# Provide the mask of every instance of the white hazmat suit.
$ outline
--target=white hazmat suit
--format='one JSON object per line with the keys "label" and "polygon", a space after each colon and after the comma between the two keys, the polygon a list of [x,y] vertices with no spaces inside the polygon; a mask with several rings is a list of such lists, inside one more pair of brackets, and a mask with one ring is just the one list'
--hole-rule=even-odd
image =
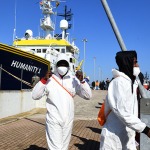
{"label": "white hazmat suit", "polygon": [[136,81],[133,85],[133,92],[132,94],[131,85],[131,80],[128,76],[123,73],[118,71],[118,70],[113,69],[112,71],[115,79],[114,79],[110,82],[108,90],[108,94],[105,101],[105,114],[111,110],[111,113],[108,115],[107,120],[105,124],[102,129],[100,141],[100,150],[136,150],[135,139],[135,131],[137,132],[141,132],[145,129],[146,125],[145,123],[141,122],[141,121],[138,117],[138,107],[137,96],[136,92],[138,84]]}
{"label": "white hazmat suit", "polygon": [[[67,150],[69,145],[70,140],[72,131],[74,116],[74,102],[73,98],[76,94],[85,99],[90,99],[92,95],[91,90],[88,84],[85,81],[83,84],[74,76],[70,73],[69,72],[62,78],[56,71],[56,73],[52,75],[53,76],[49,78],[45,84],[44,84],[40,81],[37,83],[32,92],[32,96],[34,100],[40,99],[46,92],[47,96],[46,105],[47,110],[46,117],[46,136],[49,150]],[[66,55],[59,55],[57,63],[61,60],[66,60],[68,63],[68,58],[66,58]],[[62,87],[63,85],[73,96],[73,97]],[[59,85],[53,78],[54,77],[62,86]]]}

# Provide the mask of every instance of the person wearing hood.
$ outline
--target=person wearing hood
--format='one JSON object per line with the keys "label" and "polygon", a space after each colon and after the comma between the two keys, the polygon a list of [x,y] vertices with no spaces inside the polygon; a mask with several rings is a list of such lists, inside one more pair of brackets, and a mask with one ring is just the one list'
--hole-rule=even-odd
{"label": "person wearing hood", "polygon": [[91,99],[92,95],[91,90],[88,84],[83,79],[83,74],[81,71],[77,71],[75,76],[72,75],[69,70],[69,62],[68,57],[64,54],[59,54],[56,65],[55,66],[55,71],[52,75],[52,73],[48,71],[45,75],[36,85],[33,89],[32,93],[32,97],[35,101],[36,100],[40,99],[45,93],[47,95],[46,106],[47,110],[46,117],[46,137],[48,145],[48,149],[51,150],[67,150],[68,148],[71,137],[72,130],[74,117],[74,102],[73,98],[74,98],[76,94],[83,98],[87,100]]}
{"label": "person wearing hood", "polygon": [[102,129],[100,140],[100,150],[136,150],[136,146],[135,135],[136,132],[141,133],[145,133],[150,139],[150,128],[146,126],[146,124],[139,119],[138,116],[137,90],[138,84],[136,80],[135,81],[136,77],[140,72],[140,70],[137,61],[137,55],[136,51],[121,51],[123,52],[118,52],[116,55],[116,62],[119,68],[119,70],[113,69],[112,71],[114,79],[110,82],[105,102],[105,115],[107,115],[109,111],[110,112]]}

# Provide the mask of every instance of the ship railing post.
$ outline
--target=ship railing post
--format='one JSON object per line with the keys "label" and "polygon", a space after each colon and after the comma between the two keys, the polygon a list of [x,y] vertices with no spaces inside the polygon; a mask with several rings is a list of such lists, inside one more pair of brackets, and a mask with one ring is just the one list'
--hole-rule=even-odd
{"label": "ship railing post", "polygon": [[22,89],[22,85],[23,73],[23,69],[21,69],[21,91]]}
{"label": "ship railing post", "polygon": [[1,79],[2,75],[2,64],[0,64],[0,91],[1,89],[1,83],[2,77]]}

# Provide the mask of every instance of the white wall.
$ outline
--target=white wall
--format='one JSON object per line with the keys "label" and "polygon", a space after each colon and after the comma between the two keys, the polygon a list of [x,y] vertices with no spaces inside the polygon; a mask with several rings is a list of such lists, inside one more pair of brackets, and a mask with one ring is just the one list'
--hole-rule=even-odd
{"label": "white wall", "polygon": [[31,90],[22,90],[20,91],[0,91],[0,119],[3,118],[14,115],[25,112],[29,111],[35,108],[45,108],[46,101],[46,97],[41,98],[43,99],[37,100],[36,101],[32,99],[31,94]]}

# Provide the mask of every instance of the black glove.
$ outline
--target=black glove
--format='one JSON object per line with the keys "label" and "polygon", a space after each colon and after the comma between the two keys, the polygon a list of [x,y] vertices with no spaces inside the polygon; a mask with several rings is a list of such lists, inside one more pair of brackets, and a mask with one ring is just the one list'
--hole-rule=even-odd
{"label": "black glove", "polygon": [[150,138],[150,128],[146,126],[144,130],[141,132],[144,133]]}

